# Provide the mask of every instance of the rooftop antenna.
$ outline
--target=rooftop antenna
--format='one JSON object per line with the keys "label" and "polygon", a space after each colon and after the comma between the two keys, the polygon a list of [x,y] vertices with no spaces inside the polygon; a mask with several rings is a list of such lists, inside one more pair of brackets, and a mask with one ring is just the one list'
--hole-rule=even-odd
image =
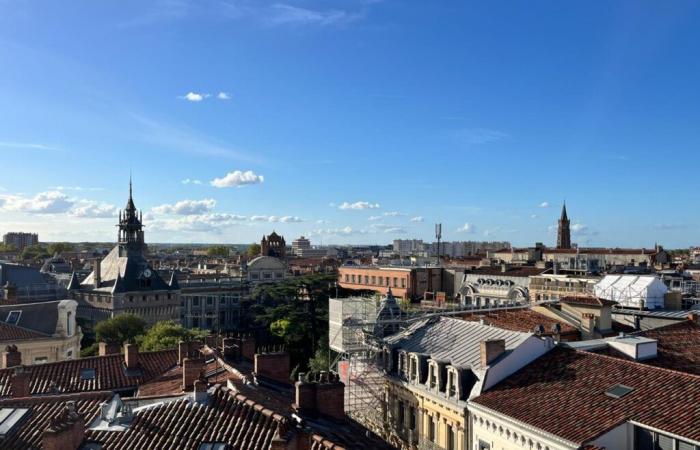
{"label": "rooftop antenna", "polygon": [[442,234],[441,229],[442,231],[442,227],[441,223],[437,223],[436,225],[435,223],[435,236],[437,240],[437,264],[439,267],[440,263],[440,246]]}

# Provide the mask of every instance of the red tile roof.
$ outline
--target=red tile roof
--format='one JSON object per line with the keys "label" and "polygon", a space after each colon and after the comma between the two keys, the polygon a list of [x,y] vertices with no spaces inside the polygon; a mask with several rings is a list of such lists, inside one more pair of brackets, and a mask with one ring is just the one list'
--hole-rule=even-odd
{"label": "red tile roof", "polygon": [[526,277],[541,274],[549,269],[533,267],[531,266],[519,266],[507,267],[505,271],[499,266],[490,266],[488,267],[481,267],[468,271],[467,273],[479,275],[492,276]]}
{"label": "red tile roof", "polygon": [[577,329],[568,323],[555,320],[545,315],[529,309],[516,309],[509,311],[500,311],[487,313],[483,312],[479,313],[477,312],[466,314],[461,318],[471,321],[478,321],[482,319],[488,324],[500,328],[513,331],[526,332],[533,332],[535,326],[542,325],[544,326],[545,335],[552,335],[551,329],[553,324],[559,324],[561,328],[561,334],[574,334],[578,337],[579,333]]}
{"label": "red tile roof", "polygon": [[41,435],[47,428],[51,419],[57,416],[65,407],[66,401],[72,400],[76,402],[76,409],[78,413],[84,415],[86,422],[93,420],[99,412],[100,404],[113,396],[112,392],[94,392],[78,394],[31,397],[16,399],[6,399],[0,400],[0,408],[12,407],[17,408],[31,408],[28,417],[7,440],[2,441],[1,448],[5,450],[32,450],[41,448]]}
{"label": "red tile roof", "polygon": [[[489,391],[476,398],[471,402],[581,445],[587,443],[622,423],[632,420],[644,425],[694,440],[700,440],[700,377],[598,354],[563,348],[555,348],[505,380]],[[619,399],[609,397],[603,392],[618,383],[634,388],[632,392]]]}
{"label": "red tile roof", "polygon": [[2,322],[0,322],[0,341],[11,341],[33,339],[50,337],[47,335],[36,331]]}
{"label": "red tile roof", "polygon": [[235,394],[224,388],[217,388],[211,393],[207,406],[192,403],[189,398],[182,398],[138,411],[127,430],[123,431],[89,431],[85,434],[88,440],[101,443],[104,448],[113,450],[160,449],[198,450],[201,444],[207,442],[223,442],[231,449],[268,449],[272,440],[279,429],[283,434],[287,419],[240,395]]}
{"label": "red tile roof", "polygon": [[[61,393],[130,389],[156,377],[173,367],[177,362],[177,350],[166,350],[154,352],[139,353],[140,373],[134,376],[128,376],[125,369],[123,355],[100,356],[32,366],[23,366],[30,377],[30,391],[32,395],[40,394]],[[11,392],[11,379],[14,369],[0,369],[0,396],[9,396]],[[93,379],[81,379],[81,369],[95,369],[95,375]]]}
{"label": "red tile roof", "polygon": [[545,248],[542,253],[573,254],[600,254],[623,255],[652,255],[658,252],[654,249],[641,249],[619,248],[573,248],[569,249],[549,248]]}

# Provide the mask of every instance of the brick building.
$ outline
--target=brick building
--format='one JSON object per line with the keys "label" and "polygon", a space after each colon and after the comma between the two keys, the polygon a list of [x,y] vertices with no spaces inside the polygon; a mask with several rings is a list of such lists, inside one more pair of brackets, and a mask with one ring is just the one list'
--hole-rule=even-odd
{"label": "brick building", "polygon": [[348,266],[339,267],[338,283],[341,287],[354,290],[370,290],[385,295],[391,287],[394,296],[407,300],[416,300],[424,297],[426,292],[442,291],[442,268],[396,267],[364,266]]}

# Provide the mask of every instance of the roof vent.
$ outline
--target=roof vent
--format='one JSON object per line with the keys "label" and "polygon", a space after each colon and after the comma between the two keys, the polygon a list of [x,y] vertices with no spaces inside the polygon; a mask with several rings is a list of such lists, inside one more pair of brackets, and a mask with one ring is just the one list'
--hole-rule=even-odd
{"label": "roof vent", "polygon": [[616,384],[605,391],[605,395],[613,398],[618,399],[623,397],[632,392],[634,388],[620,384]]}

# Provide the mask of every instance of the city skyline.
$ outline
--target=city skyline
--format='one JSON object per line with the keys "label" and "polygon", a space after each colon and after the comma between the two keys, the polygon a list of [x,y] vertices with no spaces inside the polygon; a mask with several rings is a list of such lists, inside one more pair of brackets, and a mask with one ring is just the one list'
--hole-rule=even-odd
{"label": "city skyline", "polygon": [[507,240],[518,246],[556,243],[556,226],[564,199],[567,203],[573,242],[586,246],[653,247],[655,241],[671,249],[698,244],[700,214],[692,208],[696,195],[677,181],[693,179],[700,141],[695,125],[700,116],[695,81],[700,73],[691,43],[700,41],[699,6],[689,1],[660,6],[648,1],[555,8],[552,3],[500,5],[452,2],[437,6],[414,2],[347,0],[336,2],[198,2],[178,1],[38,5],[30,1],[0,3],[0,82],[5,100],[0,104],[0,152],[5,170],[0,183],[0,234],[11,231],[37,232],[44,241],[114,241],[118,210],[127,200],[129,173],[133,174],[135,204],[144,213],[146,242],[203,243],[250,243],[275,230],[290,240],[304,234],[315,244],[388,244],[394,239],[415,238],[433,242],[433,223],[443,223],[443,241]]}

